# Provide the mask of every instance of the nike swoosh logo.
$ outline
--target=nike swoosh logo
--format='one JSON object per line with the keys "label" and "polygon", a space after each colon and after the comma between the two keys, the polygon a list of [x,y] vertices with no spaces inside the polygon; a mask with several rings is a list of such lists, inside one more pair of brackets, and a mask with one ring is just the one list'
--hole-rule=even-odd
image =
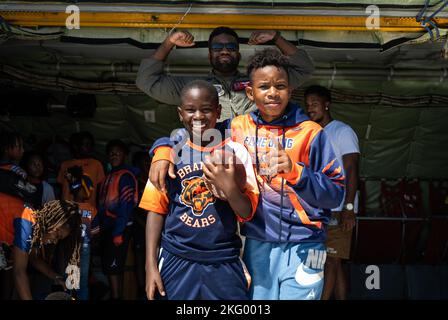
{"label": "nike swoosh logo", "polygon": [[303,261],[298,267],[295,275],[295,279],[298,284],[304,286],[310,286],[315,284],[320,281],[322,281],[324,276],[324,272],[322,271],[321,271],[317,273],[309,273],[304,270],[305,265],[304,267]]}

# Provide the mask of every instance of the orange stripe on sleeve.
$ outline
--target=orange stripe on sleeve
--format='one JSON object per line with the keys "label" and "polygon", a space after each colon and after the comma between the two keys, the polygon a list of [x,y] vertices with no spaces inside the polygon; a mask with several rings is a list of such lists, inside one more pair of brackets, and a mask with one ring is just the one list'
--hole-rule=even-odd
{"label": "orange stripe on sleeve", "polygon": [[342,169],[343,168],[339,167],[337,168],[329,175],[327,176],[331,177],[335,176],[341,173]]}
{"label": "orange stripe on sleeve", "polygon": [[297,213],[300,220],[303,224],[312,225],[313,225],[319,228],[322,228],[322,222],[316,221],[311,221],[307,215],[294,193],[289,193],[289,198],[295,209],[296,213]]}
{"label": "orange stripe on sleeve", "polygon": [[256,190],[248,188],[247,188],[245,192],[244,193],[249,199],[251,203],[251,213],[248,217],[244,218],[236,214],[237,220],[240,222],[245,222],[250,221],[253,217],[256,211],[256,209],[258,205],[258,201],[259,197],[258,188]]}
{"label": "orange stripe on sleeve", "polygon": [[324,173],[329,170],[332,165],[333,165],[336,160],[336,158],[332,160],[322,171],[322,173]]}
{"label": "orange stripe on sleeve", "polygon": [[174,159],[172,153],[172,148],[168,146],[159,146],[161,147],[157,147],[154,151],[154,154],[152,162],[153,163],[160,160],[167,160],[173,163],[174,163]]}
{"label": "orange stripe on sleeve", "polygon": [[296,185],[299,181],[300,180],[303,169],[304,168],[300,165],[296,163],[293,163],[292,170],[292,171],[287,174],[279,174],[279,176],[283,177],[286,181],[293,185]]}
{"label": "orange stripe on sleeve", "polygon": [[147,183],[140,202],[139,207],[143,209],[161,214],[167,214],[169,207],[169,200],[167,195],[163,193],[156,189],[148,179]]}

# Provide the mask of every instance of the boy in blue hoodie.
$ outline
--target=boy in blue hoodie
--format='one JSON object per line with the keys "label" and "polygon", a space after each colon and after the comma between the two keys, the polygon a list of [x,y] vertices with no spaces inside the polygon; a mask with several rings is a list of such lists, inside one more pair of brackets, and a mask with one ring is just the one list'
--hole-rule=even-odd
{"label": "boy in blue hoodie", "polygon": [[[320,299],[323,286],[323,272],[326,256],[325,244],[326,226],[330,216],[330,209],[337,206],[343,197],[344,179],[340,164],[336,158],[330,143],[321,127],[310,120],[298,106],[290,102],[291,90],[288,80],[288,59],[275,50],[267,49],[255,54],[248,63],[248,73],[252,82],[245,90],[249,99],[255,102],[258,110],[251,113],[234,118],[230,125],[233,140],[245,145],[250,154],[255,165],[260,192],[260,198],[254,218],[242,225],[241,234],[246,236],[246,241],[243,258],[252,277],[251,295],[252,299]],[[169,171],[166,161],[155,162],[155,160],[167,159],[162,142],[156,153],[151,169],[160,172],[159,176]],[[162,189],[164,188],[157,176],[149,174],[152,182]]]}
{"label": "boy in blue hoodie", "polygon": [[112,168],[101,184],[99,191],[98,218],[101,240],[103,272],[108,275],[111,289],[111,299],[122,299],[124,269],[130,236],[133,210],[138,205],[138,190],[134,169],[124,163],[128,152],[127,146],[120,140],[110,140],[106,147],[107,154]]}

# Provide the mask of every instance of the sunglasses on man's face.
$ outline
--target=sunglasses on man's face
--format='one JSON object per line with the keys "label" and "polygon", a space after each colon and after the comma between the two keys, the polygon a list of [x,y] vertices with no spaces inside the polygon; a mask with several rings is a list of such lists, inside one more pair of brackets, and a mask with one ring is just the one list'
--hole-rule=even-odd
{"label": "sunglasses on man's face", "polygon": [[236,43],[230,42],[232,43],[212,43],[210,49],[212,50],[210,51],[218,52],[224,49],[225,48],[229,51],[233,52],[238,50],[238,44]]}

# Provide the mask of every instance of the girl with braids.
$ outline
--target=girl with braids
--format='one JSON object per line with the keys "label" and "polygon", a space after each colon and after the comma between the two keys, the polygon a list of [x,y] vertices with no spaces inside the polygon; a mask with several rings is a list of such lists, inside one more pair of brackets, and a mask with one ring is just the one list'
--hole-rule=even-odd
{"label": "girl with braids", "polygon": [[[69,201],[54,200],[46,203],[42,209],[35,211],[27,207],[19,214],[9,214],[9,212],[0,212],[0,241],[13,246],[13,274],[15,286],[18,294],[21,299],[28,300],[32,299],[27,270],[28,260],[39,271],[52,280],[57,284],[65,287],[65,283],[69,283],[76,289],[79,285],[79,267],[81,239],[81,217],[79,213],[79,209],[76,203]],[[71,258],[69,264],[75,266],[66,269],[77,271],[77,274],[70,275],[70,280],[64,283],[64,277],[58,274],[52,269],[48,263],[50,257],[46,251],[46,245],[58,243],[62,239],[61,245],[64,247],[64,252],[71,253]]]}

